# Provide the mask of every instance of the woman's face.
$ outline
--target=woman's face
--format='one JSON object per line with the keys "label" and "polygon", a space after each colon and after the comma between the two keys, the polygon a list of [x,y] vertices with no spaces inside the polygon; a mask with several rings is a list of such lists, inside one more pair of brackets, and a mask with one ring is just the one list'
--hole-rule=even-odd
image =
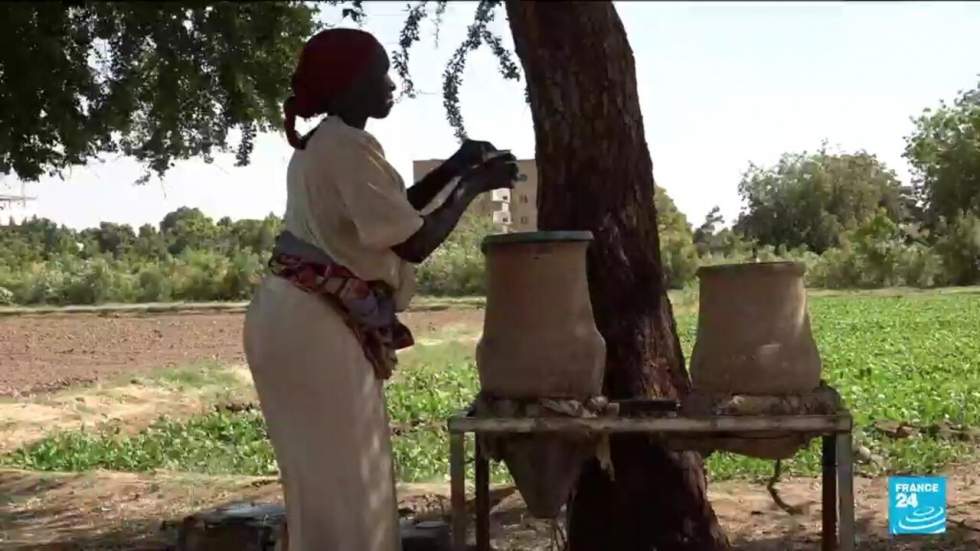
{"label": "woman's face", "polygon": [[379,48],[377,58],[377,62],[376,75],[371,77],[368,89],[368,94],[367,101],[368,105],[372,106],[372,110],[368,114],[373,118],[386,118],[394,106],[394,92],[397,87],[389,75],[390,67],[390,62],[387,53],[383,48]]}
{"label": "woman's face", "polygon": [[388,56],[384,48],[379,45],[372,61],[363,74],[354,84],[337,107],[337,114],[347,113],[372,118],[381,119],[387,117],[394,104],[394,92],[396,87],[389,75],[390,63]]}

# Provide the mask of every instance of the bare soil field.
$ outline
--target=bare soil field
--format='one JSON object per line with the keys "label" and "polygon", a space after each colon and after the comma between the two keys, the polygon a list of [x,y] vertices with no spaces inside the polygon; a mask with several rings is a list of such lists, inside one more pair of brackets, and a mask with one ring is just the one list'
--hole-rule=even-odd
{"label": "bare soil field", "polygon": [[[228,364],[244,364],[242,345],[243,313],[195,313],[127,314],[52,314],[0,317],[0,396],[13,396],[50,391],[68,387],[148,372],[163,367],[172,367],[206,361]],[[482,309],[454,308],[443,310],[407,312],[401,318],[413,331],[419,340],[449,325],[462,324],[478,327],[482,322]]]}
{"label": "bare soil field", "polygon": [[[241,312],[115,314],[49,314],[0,317],[0,397],[0,453],[36,439],[53,430],[74,428],[80,424],[114,421],[134,431],[149,422],[159,410],[188,415],[212,404],[214,398],[204,388],[195,394],[182,388],[143,384],[138,379],[158,370],[206,362],[227,366],[242,389],[250,385],[241,348]],[[269,502],[282,500],[277,479],[160,472],[143,474],[103,472],[69,474],[0,469],[0,549],[79,550],[99,549],[156,550],[172,549],[176,537],[174,525],[186,515],[229,503],[245,501]],[[819,549],[820,495],[818,479],[787,479],[779,485],[782,498],[803,513],[791,516],[775,505],[763,486],[738,480],[710,484],[711,500],[736,549],[748,551],[778,551]],[[949,468],[948,533],[941,537],[892,539],[887,536],[887,479],[858,478],[856,485],[861,550],[980,551],[980,471],[974,463]],[[494,507],[492,532],[497,550],[548,550],[549,525],[529,518],[519,496],[511,492]],[[434,342],[454,334],[469,337],[478,334],[484,312],[476,307],[409,312],[402,316],[420,342]],[[401,506],[413,515],[442,516],[448,509],[448,488],[443,484],[399,484]]]}

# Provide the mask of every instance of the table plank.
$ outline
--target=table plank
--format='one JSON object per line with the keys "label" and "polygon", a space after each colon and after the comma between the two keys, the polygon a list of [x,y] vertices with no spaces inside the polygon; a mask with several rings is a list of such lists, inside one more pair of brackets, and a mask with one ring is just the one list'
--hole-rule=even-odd
{"label": "table plank", "polygon": [[462,415],[453,416],[448,421],[448,428],[451,433],[475,432],[480,433],[553,433],[576,432],[621,433],[735,433],[777,431],[811,433],[832,433],[851,432],[852,420],[848,413],[832,415],[746,416],[723,416],[691,417],[683,416],[634,418],[612,417],[580,418],[570,417],[534,417],[514,418],[482,417]]}

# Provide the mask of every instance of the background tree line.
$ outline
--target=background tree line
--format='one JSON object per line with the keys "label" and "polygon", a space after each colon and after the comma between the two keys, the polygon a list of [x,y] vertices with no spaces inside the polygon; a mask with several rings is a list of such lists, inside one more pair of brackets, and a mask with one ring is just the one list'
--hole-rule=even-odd
{"label": "background tree line", "polygon": [[[104,222],[98,227],[77,231],[44,219],[35,218],[21,223],[0,226],[0,304],[91,304],[109,302],[232,301],[249,299],[254,285],[262,276],[276,236],[282,227],[282,219],[272,214],[260,220],[211,219],[196,208],[184,207],[167,214],[158,226],[147,224],[135,229],[128,225]],[[420,269],[418,276],[423,292],[442,295],[479,294],[483,289],[483,265],[478,246],[482,237],[494,231],[492,221],[468,214],[461,222],[460,227]]]}
{"label": "background tree line", "polygon": [[785,153],[774,166],[749,165],[737,187],[744,209],[729,228],[715,207],[700,226],[693,228],[663,192],[657,192],[657,203],[666,276],[672,287],[681,287],[691,282],[698,265],[733,261],[788,259],[806,262],[808,285],[827,288],[866,288],[890,286],[925,287],[980,284],[980,85],[960,94],[951,105],[941,101],[937,109],[927,109],[914,120],[914,130],[906,139],[904,156],[912,167],[913,185],[903,186],[893,171],[867,151],[830,152],[825,145],[815,152]]}
{"label": "background tree line", "polygon": [[[866,151],[838,152],[823,146],[817,151],[785,153],[772,167],[750,164],[737,185],[744,209],[729,226],[715,207],[696,228],[658,185],[655,193],[664,275],[670,288],[681,288],[693,283],[699,265],[756,260],[790,259],[806,263],[808,285],[825,288],[923,287],[980,284],[980,86],[915,118],[915,131],[907,137],[904,155],[913,169],[913,185],[903,185],[892,169]],[[261,220],[213,220],[196,209],[182,208],[167,214],[158,226],[144,225],[138,229],[108,222],[78,232],[41,218],[0,227],[0,304],[87,304],[103,302],[207,301],[246,300],[261,274],[282,220],[272,214]],[[479,248],[480,239],[495,230],[489,219],[467,215],[454,235],[418,270],[421,292],[437,295],[480,294],[483,290],[483,263]]]}

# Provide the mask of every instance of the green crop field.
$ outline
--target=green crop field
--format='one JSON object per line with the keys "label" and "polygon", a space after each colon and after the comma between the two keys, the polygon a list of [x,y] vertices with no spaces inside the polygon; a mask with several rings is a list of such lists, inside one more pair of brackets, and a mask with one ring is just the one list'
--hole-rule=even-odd
{"label": "green crop field", "polygon": [[[980,294],[935,292],[888,296],[853,294],[812,297],[810,307],[815,335],[824,361],[824,377],[839,390],[855,416],[857,443],[871,453],[858,469],[867,474],[898,473],[929,474],[955,462],[975,459],[976,442],[950,436],[970,433],[966,429],[980,425]],[[276,466],[259,411],[218,411],[180,422],[164,418],[134,436],[117,431],[61,433],[7,455],[1,460],[9,465],[38,470],[78,471],[96,468],[133,471],[161,469],[216,473],[273,474]],[[387,395],[393,426],[395,453],[401,481],[441,479],[447,476],[447,441],[443,422],[449,414],[466,406],[478,390],[472,340],[447,340],[434,344],[417,346],[403,355],[399,371],[389,385]],[[712,479],[769,476],[772,463],[717,453],[707,460]],[[873,422],[900,421],[928,429],[930,425],[951,428],[937,433],[926,431],[898,440],[872,428]],[[815,475],[820,468],[817,442],[783,466],[792,474]],[[686,354],[690,353],[695,335],[696,314],[683,307],[677,321]],[[506,476],[498,467],[496,476]]]}

